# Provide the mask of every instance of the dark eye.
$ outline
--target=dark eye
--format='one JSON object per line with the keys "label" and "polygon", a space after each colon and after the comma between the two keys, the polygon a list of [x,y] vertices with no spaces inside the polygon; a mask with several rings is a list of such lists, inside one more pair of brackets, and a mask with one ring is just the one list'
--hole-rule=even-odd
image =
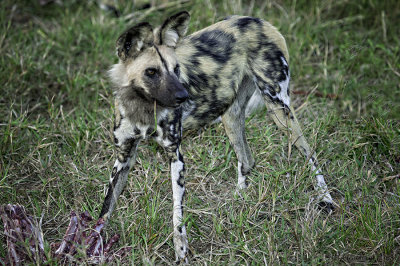
{"label": "dark eye", "polygon": [[174,72],[178,78],[180,75],[180,66],[178,65],[176,65],[175,69],[174,67]]}
{"label": "dark eye", "polygon": [[148,76],[154,76],[157,72],[157,70],[153,68],[149,68],[145,70],[145,74]]}

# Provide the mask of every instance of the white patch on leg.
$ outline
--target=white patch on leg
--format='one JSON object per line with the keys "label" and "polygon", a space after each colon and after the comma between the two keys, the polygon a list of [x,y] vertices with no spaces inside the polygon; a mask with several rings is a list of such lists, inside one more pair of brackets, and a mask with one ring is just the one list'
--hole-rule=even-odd
{"label": "white patch on leg", "polygon": [[[278,83],[281,89],[280,93],[276,95],[278,96],[277,97],[283,101],[283,103],[287,105],[288,106],[290,106],[290,98],[288,94],[290,79],[290,72],[288,68],[288,72],[286,78],[286,79]],[[281,60],[283,64],[287,67],[288,67],[288,65],[284,57],[281,57]]]}
{"label": "white patch on leg", "polygon": [[178,160],[176,161],[171,163],[171,175],[172,179],[173,199],[173,221],[174,227],[176,227],[180,225],[182,220],[182,202],[185,189],[178,184],[178,181],[180,177],[180,172],[183,171],[184,163]]}
{"label": "white patch on leg", "polygon": [[[282,101],[285,105],[289,107],[290,105],[290,98],[288,94],[290,81],[290,73],[289,69],[285,79],[284,81],[278,82],[278,84],[280,88],[280,92],[274,95],[271,94],[269,85],[266,85],[263,89],[263,94],[267,95],[271,98],[274,99],[278,99]],[[284,65],[288,67],[288,65],[284,57],[281,57],[281,60]],[[257,87],[258,87],[257,82],[257,78],[253,76],[253,80]],[[247,115],[247,111],[246,109],[246,113]]]}
{"label": "white patch on leg", "polygon": [[[130,161],[129,158],[128,158],[127,162],[124,163],[120,162],[117,158],[114,164],[113,169],[116,168],[117,170],[115,171],[119,172],[125,167],[127,166],[129,161]],[[113,175],[110,175],[110,183],[112,183],[113,179]]]}
{"label": "white patch on leg", "polygon": [[[133,126],[131,122],[126,118],[123,118],[118,128],[114,131],[114,135],[116,139],[117,139],[119,144],[116,145],[119,145],[125,142],[126,139],[134,137]],[[120,111],[121,115],[124,116],[125,111],[121,106]]]}
{"label": "white patch on leg", "polygon": [[175,250],[176,254],[176,259],[179,260],[183,259],[187,264],[187,259],[186,257],[189,249],[188,244],[187,236],[185,227],[182,223],[183,217],[182,204],[185,188],[179,185],[178,183],[180,176],[181,171],[183,171],[184,167],[184,163],[179,160],[179,152],[178,148],[176,152],[178,160],[171,163],[171,175],[172,179],[173,199],[173,211],[174,241]]}
{"label": "white patch on leg", "polygon": [[241,169],[242,171],[242,164],[239,160],[238,162],[238,181],[237,185],[238,189],[246,189],[247,187],[246,182],[246,178],[247,177],[243,176]]}
{"label": "white patch on leg", "polygon": [[289,83],[290,77],[290,72],[288,72],[288,75],[285,80],[278,83],[281,89],[280,93],[278,94],[277,95],[278,98],[282,100],[285,105],[290,106],[290,98],[288,94]]}
{"label": "white patch on leg", "polygon": [[157,142],[158,143],[163,147],[167,147],[171,145],[172,143],[166,136],[164,139],[163,129],[161,127],[157,127],[157,137],[155,139]]}
{"label": "white patch on leg", "polygon": [[310,165],[311,163],[312,171],[316,173],[317,184],[316,185],[316,189],[319,195],[319,200],[321,200],[328,203],[333,203],[332,197],[331,196],[328,190],[328,188],[324,179],[324,178],[319,169],[316,168],[311,158],[309,161]]}
{"label": "white patch on leg", "polygon": [[183,259],[185,263],[188,263],[188,259],[187,257],[189,249],[186,230],[184,225],[183,225],[179,228],[181,228],[181,233],[176,226],[174,229],[174,235],[173,239],[175,250],[176,258],[177,262]]}

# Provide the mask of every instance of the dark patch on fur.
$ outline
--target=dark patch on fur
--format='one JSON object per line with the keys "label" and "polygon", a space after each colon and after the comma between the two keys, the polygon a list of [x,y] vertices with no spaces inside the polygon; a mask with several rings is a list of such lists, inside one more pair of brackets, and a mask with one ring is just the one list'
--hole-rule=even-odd
{"label": "dark patch on fur", "polygon": [[150,132],[149,136],[153,138],[157,138],[159,136],[158,132],[154,129],[153,128],[152,132]]}
{"label": "dark patch on fur", "polygon": [[274,50],[265,50],[263,55],[263,59],[268,62],[270,66],[266,71],[266,76],[269,77],[273,77],[273,81],[281,82],[287,79],[288,77],[288,67],[282,62],[282,58],[284,58],[283,54],[277,47],[273,47],[274,45],[270,45],[274,48],[272,49]]}
{"label": "dark patch on fur", "polygon": [[238,19],[234,26],[238,27],[238,28],[242,33],[248,30],[249,30],[253,29],[249,26],[252,24],[262,25],[262,21],[260,19],[256,18],[249,17],[245,17],[243,18]]}
{"label": "dark patch on fur", "polygon": [[182,154],[180,152],[178,157],[179,161],[182,161],[180,162],[184,163]]}
{"label": "dark patch on fur", "polygon": [[[226,90],[232,90],[232,98],[218,98],[217,91],[220,87],[221,78],[219,72],[212,75],[208,75],[201,70],[202,67],[196,67],[192,65],[193,61],[196,61],[196,57],[191,57],[189,64],[181,63],[182,68],[182,72],[184,71],[188,79],[182,83],[186,89],[190,92],[190,105],[184,105],[186,110],[190,110],[190,115],[196,120],[196,124],[190,125],[190,127],[201,127],[212,121],[225,112],[232,102],[235,94],[234,89],[236,85],[234,80],[231,87],[223,88]],[[205,105],[209,107],[206,110],[198,108]],[[219,65],[222,70],[223,65]],[[184,128],[188,128],[186,124]]]}
{"label": "dark patch on fur", "polygon": [[278,104],[280,106],[282,106],[283,111],[286,116],[289,116],[291,113],[290,109],[282,100],[277,97],[275,98],[267,93],[264,93],[262,90],[262,94],[265,98],[266,96],[270,102]]}
{"label": "dark patch on fur", "polygon": [[242,165],[240,170],[241,170],[242,175],[245,176],[249,174],[250,174],[251,170],[253,167],[255,163],[253,163],[253,165],[246,169],[244,164]]}
{"label": "dark patch on fur", "polygon": [[229,103],[225,103],[221,101],[215,101],[210,107],[210,109],[204,112],[199,112],[194,114],[193,116],[197,119],[198,119],[200,123],[199,125],[202,126],[209,123],[209,122],[214,120],[223,114],[224,112],[230,105]]}
{"label": "dark patch on fur", "polygon": [[199,67],[200,65],[200,63],[198,59],[200,57],[191,57],[190,60],[189,59],[191,66],[190,64],[190,68],[194,69],[195,68]]}
{"label": "dark patch on fur", "polygon": [[125,163],[130,155],[132,149],[137,143],[138,139],[133,137],[126,139],[125,141],[118,146],[116,146],[117,148],[118,155],[118,159],[121,163]]}
{"label": "dark patch on fur", "polygon": [[165,59],[164,59],[159,51],[160,50],[156,47],[154,47],[157,52],[157,54],[158,54],[163,65],[168,72],[168,67],[166,62]]}
{"label": "dark patch on fur", "polygon": [[129,58],[134,58],[141,52],[136,49],[130,49],[134,46],[139,42],[143,42],[141,50],[142,50],[153,45],[153,39],[152,28],[150,24],[146,22],[142,22],[132,27],[125,32],[118,38],[117,43],[117,52],[118,56],[122,61],[126,61]]}
{"label": "dark patch on fur", "polygon": [[184,187],[184,179],[182,175],[180,173],[180,176],[178,180],[177,179],[177,183],[180,187]]}
{"label": "dark patch on fur", "polygon": [[168,121],[169,120],[164,119],[164,120],[159,121],[159,123],[158,123],[160,127],[164,129]]}
{"label": "dark patch on fur", "polygon": [[273,97],[276,96],[276,92],[274,88],[273,87],[269,85],[265,85],[266,88],[264,89],[268,89],[269,94]]}
{"label": "dark patch on fur", "polygon": [[[273,84],[266,84],[260,76],[256,76],[257,81],[257,85],[261,91],[268,89],[269,95],[267,93],[263,94],[273,102],[274,102],[284,107],[285,114],[289,115],[289,110],[288,105],[284,104],[282,100],[275,96],[281,89],[279,86],[279,82],[282,82],[289,78],[289,70],[288,66],[283,63],[282,59],[283,57],[287,63],[286,57],[285,59],[283,52],[279,49],[275,43],[271,42],[265,34],[261,32],[258,34],[257,41],[258,39],[257,45],[248,51],[249,57],[249,62],[256,60],[261,56],[262,60],[269,63],[267,69],[257,69],[258,71],[262,71],[268,79],[272,80]],[[253,73],[255,72],[254,65],[250,64],[250,69],[251,67]],[[290,92],[288,87],[286,92],[289,97]]]}
{"label": "dark patch on fur", "polygon": [[231,59],[231,57],[236,39],[233,34],[228,33],[221,30],[214,30],[210,31],[206,31],[199,35],[192,38],[194,46],[197,50],[193,57],[197,57],[206,56],[210,58],[220,64],[224,64]]}
{"label": "dark patch on fur", "polygon": [[[257,45],[248,51],[250,61],[256,60],[261,55],[263,60],[268,63],[268,68],[261,70],[264,72],[265,76],[272,80],[275,83],[281,82],[287,79],[289,75],[289,68],[282,61],[283,57],[287,63],[287,60],[284,55],[282,51],[278,48],[276,44],[270,41],[269,39],[264,33],[260,32],[257,37]],[[249,65],[253,68],[251,64]]]}
{"label": "dark patch on fur", "polygon": [[183,174],[185,170],[185,165],[182,154],[179,151],[178,154],[178,161],[182,162],[183,166],[182,164],[182,169],[179,173],[179,177],[177,181],[177,184],[181,187],[183,188],[184,186],[184,178]]}
{"label": "dark patch on fur", "polygon": [[123,45],[124,50],[125,48],[125,53],[128,53],[131,48],[132,44],[131,40],[133,36],[129,31],[126,35],[126,40],[124,44]]}
{"label": "dark patch on fur", "polygon": [[[177,108],[173,111],[172,116],[167,126],[166,127],[168,128],[166,136],[168,139],[170,141],[178,147],[179,147],[181,141],[182,125],[182,107],[178,107],[180,108]],[[183,162],[183,156],[181,161]],[[173,152],[177,151],[175,149]],[[181,158],[177,158],[175,159],[179,159]],[[181,156],[180,152],[179,155]],[[176,155],[173,156],[176,157]]]}
{"label": "dark patch on fur", "polygon": [[150,136],[154,131],[155,133],[155,129],[151,127],[150,127],[148,128],[147,129],[145,135],[148,136]]}
{"label": "dark patch on fur", "polygon": [[192,71],[188,71],[187,74],[189,81],[189,82],[183,85],[186,87],[194,87],[198,90],[202,90],[208,88],[208,77],[205,73],[201,72],[197,72],[197,73]]}

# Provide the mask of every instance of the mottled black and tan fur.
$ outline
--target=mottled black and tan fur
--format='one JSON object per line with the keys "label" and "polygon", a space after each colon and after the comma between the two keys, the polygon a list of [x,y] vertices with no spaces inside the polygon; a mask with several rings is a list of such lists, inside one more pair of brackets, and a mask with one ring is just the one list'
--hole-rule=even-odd
{"label": "mottled black and tan fur", "polygon": [[108,220],[115,206],[116,202],[126,183],[129,171],[135,161],[136,151],[139,142],[144,139],[153,138],[166,150],[170,159],[173,196],[173,208],[174,242],[177,260],[187,261],[187,255],[189,250],[185,227],[182,223],[183,213],[182,207],[184,192],[184,163],[180,145],[183,130],[199,128],[221,117],[227,134],[238,158],[238,189],[247,188],[246,177],[254,165],[254,160],[245,137],[245,117],[260,101],[265,104],[279,128],[290,132],[291,140],[310,162],[317,179],[315,187],[325,208],[333,209],[333,203],[323,177],[318,168],[315,156],[305,139],[290,103],[289,90],[290,73],[289,68],[289,57],[285,41],[281,34],[267,22],[260,19],[249,17],[233,16],[184,38],[190,18],[188,12],[181,12],[169,18],[159,27],[154,29],[147,23],[141,23],[131,28],[120,36],[117,43],[118,64],[114,65],[110,71],[110,76],[115,86],[115,121],[114,136],[118,154],[112,173],[109,187],[100,216]]}

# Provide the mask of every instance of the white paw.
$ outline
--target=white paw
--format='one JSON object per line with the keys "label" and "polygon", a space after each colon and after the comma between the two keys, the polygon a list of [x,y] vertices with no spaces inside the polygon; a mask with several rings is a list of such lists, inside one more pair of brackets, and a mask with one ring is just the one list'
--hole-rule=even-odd
{"label": "white paw", "polygon": [[249,188],[248,187],[248,186],[245,179],[243,177],[243,181],[242,179],[240,183],[240,180],[237,184],[237,190],[241,190]]}
{"label": "white paw", "polygon": [[177,264],[181,263],[188,264],[189,247],[186,232],[185,226],[177,227],[174,231],[174,243],[176,258],[176,262]]}
{"label": "white paw", "polygon": [[248,185],[247,184],[247,178],[242,173],[242,164],[239,160],[238,162],[238,175],[237,190],[247,189]]}

